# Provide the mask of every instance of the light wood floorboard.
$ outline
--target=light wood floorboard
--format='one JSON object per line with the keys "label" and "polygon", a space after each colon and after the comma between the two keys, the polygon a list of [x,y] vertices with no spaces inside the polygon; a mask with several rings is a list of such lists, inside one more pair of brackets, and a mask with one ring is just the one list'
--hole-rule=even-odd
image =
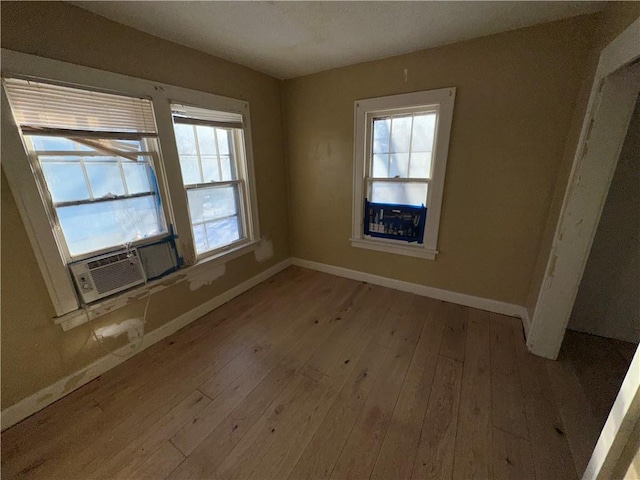
{"label": "light wood floorboard", "polygon": [[533,356],[526,351],[520,320],[312,271],[292,266],[139,354],[2,434],[2,476],[7,479],[342,479],[373,478],[377,480],[419,478],[448,479],[577,479],[581,475],[631,358],[633,346],[570,331],[557,363]]}

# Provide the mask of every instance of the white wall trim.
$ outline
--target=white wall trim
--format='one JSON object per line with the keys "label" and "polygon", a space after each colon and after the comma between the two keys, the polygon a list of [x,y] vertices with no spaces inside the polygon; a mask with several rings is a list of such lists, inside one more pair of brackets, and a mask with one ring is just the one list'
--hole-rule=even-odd
{"label": "white wall trim", "polygon": [[[132,352],[131,345],[124,346],[113,353],[121,356],[107,355],[102,357],[91,364],[61,379],[49,386],[5,409],[1,413],[1,426],[2,430],[14,425],[24,419],[79,388],[138,353],[177,331],[269,278],[285,269],[291,265],[291,259],[286,259],[232,288],[200,305],[158,328],[146,334],[140,347]],[[81,379],[71,391],[65,391],[66,385],[80,375]]]}
{"label": "white wall trim", "polygon": [[505,315],[522,318],[525,335],[529,327],[528,316],[524,307],[517,305],[499,301],[446,290],[403,281],[350,269],[293,257],[290,262],[294,265],[338,276],[411,293],[422,296]]}

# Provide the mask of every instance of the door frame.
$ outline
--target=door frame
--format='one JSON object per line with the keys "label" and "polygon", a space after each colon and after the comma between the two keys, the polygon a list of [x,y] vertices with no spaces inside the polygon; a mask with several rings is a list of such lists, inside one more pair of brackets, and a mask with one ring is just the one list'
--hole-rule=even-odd
{"label": "door frame", "polygon": [[532,353],[551,359],[557,358],[609,189],[640,88],[640,64],[632,64],[640,58],[640,17],[601,51],[580,136],[545,272],[527,338],[527,346]]}

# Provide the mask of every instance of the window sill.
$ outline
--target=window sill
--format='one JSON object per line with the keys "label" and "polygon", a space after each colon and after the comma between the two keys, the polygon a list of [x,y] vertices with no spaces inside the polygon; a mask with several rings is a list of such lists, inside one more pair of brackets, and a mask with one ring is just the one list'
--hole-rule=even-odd
{"label": "window sill", "polygon": [[420,258],[432,260],[435,260],[438,251],[415,245],[407,244],[399,244],[398,241],[382,239],[359,238],[351,238],[351,246],[354,247],[368,249],[383,252]]}
{"label": "window sill", "polygon": [[261,241],[255,240],[246,242],[212,256],[201,259],[195,264],[178,270],[158,279],[150,281],[146,284],[94,303],[87,307],[87,312],[83,307],[61,316],[54,318],[54,323],[61,326],[64,332],[88,322],[88,314],[92,320],[146,297],[150,294],[154,294],[169,287],[186,280],[192,280],[218,266],[255,250]]}

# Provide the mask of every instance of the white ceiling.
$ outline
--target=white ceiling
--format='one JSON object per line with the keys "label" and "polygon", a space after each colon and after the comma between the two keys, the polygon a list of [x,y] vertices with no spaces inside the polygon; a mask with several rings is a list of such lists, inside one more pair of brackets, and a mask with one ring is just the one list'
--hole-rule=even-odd
{"label": "white ceiling", "polygon": [[145,32],[252,68],[282,79],[292,78],[333,68],[443,45],[522,27],[601,10],[606,2],[557,1],[543,2],[376,2],[361,1],[351,2],[331,1],[327,2],[163,1],[80,1],[71,3],[95,13]]}

